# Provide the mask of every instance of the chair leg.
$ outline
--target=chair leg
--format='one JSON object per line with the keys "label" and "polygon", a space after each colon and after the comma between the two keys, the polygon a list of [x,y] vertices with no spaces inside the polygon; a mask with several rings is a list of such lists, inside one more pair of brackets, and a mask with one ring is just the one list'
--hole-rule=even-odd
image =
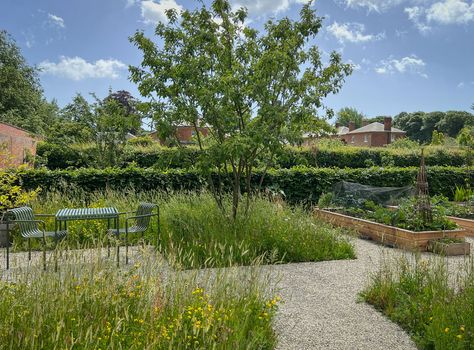
{"label": "chair leg", "polygon": [[128,265],[128,230],[126,229],[125,239],[126,251],[126,265]]}
{"label": "chair leg", "polygon": [[28,260],[31,261],[31,240],[30,238],[26,239],[28,240]]}
{"label": "chair leg", "polygon": [[43,268],[45,272],[46,270],[46,242],[44,238],[43,239]]}

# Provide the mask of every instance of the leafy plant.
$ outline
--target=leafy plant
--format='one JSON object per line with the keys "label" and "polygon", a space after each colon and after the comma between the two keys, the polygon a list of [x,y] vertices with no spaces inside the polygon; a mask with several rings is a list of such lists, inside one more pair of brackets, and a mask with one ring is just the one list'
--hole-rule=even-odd
{"label": "leafy plant", "polygon": [[[339,91],[345,79],[352,71],[351,65],[343,63],[339,54],[332,51],[327,65],[322,61],[318,47],[307,43],[316,37],[322,26],[322,22],[309,3],[302,7],[299,20],[295,21],[288,18],[267,21],[262,34],[246,25],[247,11],[243,8],[233,10],[229,0],[214,0],[209,9],[203,4],[201,8],[193,11],[183,11],[180,15],[174,10],[167,11],[168,23],[159,23],[154,32],[163,45],[158,46],[140,30],[129,39],[144,55],[140,67],[130,67],[131,80],[137,84],[142,95],[153,99],[147,106],[155,121],[163,129],[172,132],[177,125],[185,123],[194,127],[200,149],[200,166],[206,175],[209,187],[223,211],[223,183],[230,182],[232,198],[231,217],[236,220],[243,188],[246,194],[245,208],[247,213],[252,191],[250,184],[259,160],[269,159],[290,140],[300,139],[304,130],[318,131],[328,125],[319,117],[324,97]],[[211,131],[206,141],[202,139],[198,129],[206,125]],[[211,176],[212,172],[218,173],[216,177]]]}

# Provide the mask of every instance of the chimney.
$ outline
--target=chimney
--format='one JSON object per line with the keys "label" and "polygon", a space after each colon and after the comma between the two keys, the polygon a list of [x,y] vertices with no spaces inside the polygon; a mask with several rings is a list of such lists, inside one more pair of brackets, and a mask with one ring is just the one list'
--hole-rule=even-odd
{"label": "chimney", "polygon": [[349,127],[348,125],[349,129],[349,132],[355,130],[355,124],[352,120],[350,123],[349,121]]}
{"label": "chimney", "polygon": [[362,122],[362,127],[363,127],[369,124],[368,121],[369,120],[363,119]]}
{"label": "chimney", "polygon": [[384,131],[391,131],[392,125],[392,118],[390,117],[384,117]]}

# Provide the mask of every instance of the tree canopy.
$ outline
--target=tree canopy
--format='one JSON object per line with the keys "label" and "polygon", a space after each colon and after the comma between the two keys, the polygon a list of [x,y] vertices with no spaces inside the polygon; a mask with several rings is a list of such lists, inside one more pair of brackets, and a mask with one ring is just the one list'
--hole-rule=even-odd
{"label": "tree canopy", "polygon": [[[241,193],[241,181],[247,184],[247,199],[250,194],[250,179],[258,158],[271,160],[278,148],[307,129],[315,129],[323,118],[318,116],[324,108],[323,99],[330,94],[338,92],[346,76],[351,73],[351,65],[343,63],[340,54],[333,52],[326,67],[322,61],[320,52],[316,46],[307,43],[317,35],[323,23],[309,4],[303,6],[297,21],[286,18],[277,21],[271,20],[266,23],[262,34],[246,24],[247,12],[242,8],[233,11],[228,0],[214,0],[210,8],[203,5],[200,9],[183,11],[180,15],[174,10],[167,11],[169,24],[158,23],[155,31],[159,45],[139,31],[129,39],[144,54],[140,67],[130,67],[131,80],[136,83],[141,94],[151,100],[148,104],[148,109],[158,123],[174,127],[181,124],[192,125],[195,129],[198,146],[208,145],[201,159],[202,170],[219,173],[219,177],[229,178],[233,185],[233,202],[232,215],[236,217]],[[210,185],[219,204],[221,180],[216,182],[209,176]],[[199,127],[208,127],[210,131],[209,139],[204,141],[199,132]]]}
{"label": "tree canopy", "polygon": [[453,138],[455,138],[464,127],[473,126],[474,124],[474,115],[468,112],[464,111],[433,112],[427,113],[419,111],[420,112],[409,113],[403,112],[394,117],[394,125],[407,132],[407,137],[422,143],[429,143],[432,141],[433,131],[440,132],[446,136]]}
{"label": "tree canopy", "polygon": [[337,117],[336,122],[342,126],[344,126],[348,127],[350,122],[354,122],[355,126],[355,128],[360,128],[365,117],[363,114],[356,109],[351,107],[347,107],[340,109],[337,113]]}
{"label": "tree canopy", "polygon": [[16,43],[6,31],[0,31],[0,121],[6,122],[37,134],[45,134],[48,125],[57,117],[58,108],[54,102],[51,104],[44,100],[43,93],[39,82],[37,69],[28,65]]}

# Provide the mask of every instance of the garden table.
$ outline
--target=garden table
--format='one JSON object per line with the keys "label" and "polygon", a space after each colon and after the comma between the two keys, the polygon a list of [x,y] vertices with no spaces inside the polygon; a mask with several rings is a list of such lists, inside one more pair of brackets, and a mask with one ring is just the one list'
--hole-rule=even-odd
{"label": "garden table", "polygon": [[[61,231],[64,224],[64,230],[67,230],[67,221],[86,220],[107,220],[108,224],[108,229],[110,229],[110,224],[112,220],[115,229],[118,236],[119,234],[119,214],[118,210],[114,207],[104,207],[102,208],[66,208],[58,210],[55,216],[55,230]],[[117,265],[119,265],[119,246],[117,246]],[[110,245],[108,245],[109,251],[110,254]]]}

